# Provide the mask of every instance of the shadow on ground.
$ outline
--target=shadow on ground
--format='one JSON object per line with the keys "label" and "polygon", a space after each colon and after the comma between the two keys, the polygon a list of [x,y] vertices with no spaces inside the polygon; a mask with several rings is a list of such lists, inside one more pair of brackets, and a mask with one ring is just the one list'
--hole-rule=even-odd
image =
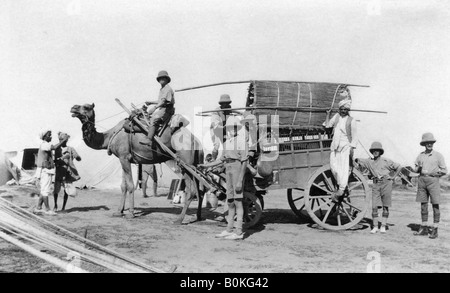
{"label": "shadow on ground", "polygon": [[419,229],[421,225],[419,224],[411,223],[406,226],[411,229],[411,231],[417,232]]}
{"label": "shadow on ground", "polygon": [[107,206],[101,205],[103,206],[99,206],[83,207],[79,207],[67,209],[64,211],[60,211],[64,213],[79,212],[87,212],[91,211],[104,210],[108,211],[110,210]]}

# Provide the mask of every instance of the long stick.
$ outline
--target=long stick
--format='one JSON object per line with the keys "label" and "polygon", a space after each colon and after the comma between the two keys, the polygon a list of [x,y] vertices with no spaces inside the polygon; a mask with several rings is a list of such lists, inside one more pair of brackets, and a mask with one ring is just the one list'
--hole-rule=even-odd
{"label": "long stick", "polygon": [[70,254],[70,252],[77,252],[87,261],[117,272],[144,272],[142,269],[140,270],[135,266],[128,271],[124,268],[130,264],[121,260],[120,266],[113,264],[120,260],[109,255],[102,255],[79,244],[68,240],[56,234],[44,229],[35,223],[29,224],[24,219],[20,220],[17,216],[10,215],[11,218],[8,222],[8,216],[6,216],[0,212],[0,216],[4,217],[4,222],[0,224],[0,225],[6,232],[17,235],[21,238],[43,246],[54,251],[64,254]]}
{"label": "long stick", "polygon": [[[7,241],[23,249],[29,253],[34,255],[49,262],[50,263],[56,266],[66,270],[68,267],[69,263],[63,261],[57,258],[50,255],[44,253],[8,235],[0,231],[0,238],[2,238]],[[80,268],[77,268],[77,272],[84,273],[88,273],[88,271],[86,271]]]}
{"label": "long stick", "polygon": [[[274,110],[294,112],[325,112],[329,111],[330,109],[327,108],[305,107],[295,107],[275,106],[260,106],[256,107],[242,107],[225,109],[228,111],[239,110]],[[364,110],[354,109],[349,110],[352,111],[357,112],[361,112],[378,113],[387,114],[387,112],[383,111]],[[197,115],[201,115],[209,113],[220,112],[225,110],[223,109],[219,109],[221,110],[211,110],[199,112]],[[336,108],[334,108],[330,110],[337,112],[340,109]]]}
{"label": "long stick", "polygon": [[203,88],[215,86],[221,85],[234,84],[246,83],[253,82],[250,80],[246,80],[248,81],[242,81],[228,82],[216,83],[207,85],[192,87],[175,90],[175,92],[178,92],[190,90]]}
{"label": "long stick", "polygon": [[372,152],[371,154],[368,150],[367,152],[367,150],[363,144],[362,144],[360,140],[358,140],[358,142],[362,147],[371,159],[372,158],[373,158]]}
{"label": "long stick", "polygon": [[131,105],[133,108],[141,113],[143,117],[145,122],[146,122],[147,126],[150,127],[150,123],[147,118],[142,108],[137,108],[132,102]]}
{"label": "long stick", "polygon": [[120,254],[112,250],[98,244],[88,239],[83,238],[77,234],[60,227],[54,224],[53,223],[35,215],[32,213],[12,203],[6,201],[0,198],[0,200],[4,201],[18,209],[32,218],[40,222],[57,231],[76,239],[81,242],[89,245],[107,253],[116,257],[123,260],[150,271],[162,273],[165,272],[157,268],[152,267],[148,265],[138,262],[126,256]]}
{"label": "long stick", "polygon": [[[255,80],[245,80],[247,81],[243,81],[225,82],[217,83],[200,86],[186,88],[175,90],[175,92],[178,92],[190,90],[203,88],[221,85],[234,84],[239,84],[244,83],[255,82]],[[290,83],[297,83],[318,84],[337,84],[335,85],[341,84],[346,86],[365,87],[370,87],[367,85],[358,85],[341,83],[337,83],[319,82],[312,82],[292,81],[281,81],[263,80],[259,80],[257,81],[264,82],[269,82]]]}
{"label": "long stick", "polygon": [[[4,219],[3,224],[13,228],[16,234],[30,241],[49,247],[53,247],[53,250],[58,251],[61,253],[76,252],[81,253],[83,258],[93,263],[117,272],[125,272],[144,273],[149,271],[128,262],[108,254],[101,254],[95,251],[90,248],[86,248],[80,244],[69,240],[59,235],[55,232],[48,231],[41,225],[35,222],[30,218],[26,218],[24,214],[20,212],[20,210],[0,204],[0,217]],[[2,207],[8,209],[5,211],[1,210]],[[3,225],[0,221],[0,227]]]}

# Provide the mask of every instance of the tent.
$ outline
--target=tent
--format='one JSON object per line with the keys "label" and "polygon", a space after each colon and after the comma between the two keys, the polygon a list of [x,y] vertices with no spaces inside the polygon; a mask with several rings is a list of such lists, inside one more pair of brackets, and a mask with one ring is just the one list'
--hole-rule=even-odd
{"label": "tent", "polygon": [[[122,180],[122,171],[119,159],[114,156],[108,156],[105,150],[94,150],[89,148],[81,141],[72,143],[69,141],[68,145],[73,146],[83,160],[74,162],[82,179],[76,182],[76,186],[80,188],[112,189],[119,188]],[[4,184],[13,178],[11,170],[15,167],[25,179],[33,176],[36,170],[36,161],[38,148],[26,148],[22,150],[6,152],[6,153],[1,152],[0,161],[1,159],[0,185]],[[181,175],[174,161],[170,161],[164,164],[160,164],[156,165],[158,177],[158,187],[162,187],[169,188],[173,179],[179,179]],[[132,165],[133,179],[135,184],[139,177],[137,165]]]}
{"label": "tent", "polygon": [[11,161],[9,158],[10,154],[4,152],[0,150],[0,186],[4,185],[9,181],[14,178],[17,182],[20,178],[20,172],[18,167],[13,163]]}
{"label": "tent", "polygon": [[[106,150],[95,150],[90,148],[80,139],[78,140],[69,140],[68,145],[74,147],[78,154],[81,156],[82,160],[74,162],[81,178],[76,184],[80,188],[114,189],[120,187],[122,180],[122,169],[119,159],[113,155],[109,156]],[[155,165],[158,173],[158,187],[169,187],[173,179],[177,179],[181,176],[173,160],[166,163]],[[136,183],[138,178],[138,165],[132,164],[133,181]]]}
{"label": "tent", "polygon": [[[79,188],[87,188],[108,189],[120,187],[122,180],[122,170],[118,157],[117,159],[114,155],[108,156],[105,150],[93,150],[85,146],[74,147],[82,158],[82,161],[74,161],[81,177],[81,179],[75,183]],[[180,176],[174,162],[167,162],[167,163],[155,165],[157,170],[158,178],[158,187],[169,187],[171,183],[172,179],[178,179]],[[139,177],[138,170],[138,165],[132,163],[132,170],[134,183],[136,183]]]}

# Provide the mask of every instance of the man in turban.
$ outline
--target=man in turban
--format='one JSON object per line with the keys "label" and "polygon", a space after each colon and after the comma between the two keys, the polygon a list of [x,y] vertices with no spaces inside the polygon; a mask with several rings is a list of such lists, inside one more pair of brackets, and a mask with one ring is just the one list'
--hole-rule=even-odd
{"label": "man in turban", "polygon": [[332,128],[333,138],[331,146],[330,163],[331,170],[337,182],[339,189],[336,193],[332,195],[332,200],[336,202],[344,193],[347,187],[348,183],[350,161],[350,157],[353,157],[353,152],[356,147],[358,141],[357,136],[356,121],[349,114],[351,107],[351,100],[348,96],[339,102],[339,112],[337,113],[330,119],[331,110],[327,111],[326,119],[323,125],[326,128]]}
{"label": "man in turban", "polygon": [[73,147],[67,145],[67,142],[70,137],[69,135],[63,132],[59,132],[58,135],[59,141],[62,142],[61,147],[55,150],[55,160],[56,170],[54,192],[53,194],[54,198],[54,211],[56,212],[58,209],[57,201],[59,192],[62,190],[64,191],[63,203],[61,211],[65,211],[66,204],[69,196],[75,197],[77,192],[75,187],[74,182],[80,179],[76,166],[74,164],[74,160],[81,161],[81,158],[77,152]]}
{"label": "man in turban", "polygon": [[55,215],[56,213],[50,210],[49,202],[48,198],[53,192],[53,181],[55,173],[55,166],[52,151],[59,149],[67,140],[69,138],[65,138],[55,145],[51,145],[52,135],[51,130],[45,130],[39,134],[41,141],[38,153],[37,162],[37,167],[36,176],[40,181],[40,192],[38,204],[34,211],[36,213],[42,213],[42,205],[44,204],[46,209],[45,214],[48,215]]}

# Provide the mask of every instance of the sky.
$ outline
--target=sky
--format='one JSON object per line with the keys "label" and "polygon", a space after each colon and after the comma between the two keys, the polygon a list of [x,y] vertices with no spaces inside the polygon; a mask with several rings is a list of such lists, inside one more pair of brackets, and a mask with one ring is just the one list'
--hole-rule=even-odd
{"label": "sky", "polygon": [[[450,135],[448,131],[450,102],[450,5],[448,1],[382,0],[353,1],[249,0],[244,1],[192,0],[89,0],[3,0],[0,4],[0,75],[0,149],[7,151],[39,146],[39,131],[47,128],[71,134],[73,142],[81,142],[81,123],[70,115],[70,109],[74,104],[95,103],[98,131],[105,131],[127,116],[113,99],[118,98],[127,106],[142,104],[145,100],[156,100],[159,88],[155,78],[159,70],[167,70],[172,79],[171,86],[176,89],[221,82],[264,79],[346,83],[366,85],[371,87],[352,89],[353,108],[386,111],[388,114],[352,113],[358,120],[359,137],[366,150],[375,139],[384,145],[385,156],[409,166],[423,149],[419,144],[423,132],[432,132],[437,141],[434,147],[450,161]],[[221,93],[229,93],[235,107],[244,106],[247,84],[215,87],[175,93],[176,112],[190,119],[193,132],[202,139],[206,149],[211,147],[207,130],[210,122],[195,115],[201,110],[215,109]],[[368,156],[360,145],[356,155]]]}

